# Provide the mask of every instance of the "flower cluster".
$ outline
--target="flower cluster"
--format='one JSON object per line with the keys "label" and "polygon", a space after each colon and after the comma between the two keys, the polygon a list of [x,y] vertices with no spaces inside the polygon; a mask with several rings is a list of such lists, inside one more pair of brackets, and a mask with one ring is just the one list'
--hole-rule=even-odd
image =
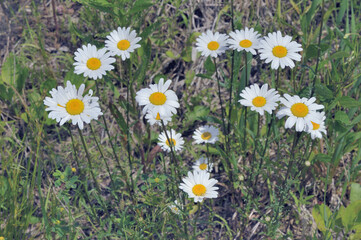
{"label": "flower cluster", "polygon": [[[294,61],[301,61],[301,56],[298,52],[302,51],[302,46],[296,42],[288,35],[283,36],[280,31],[270,33],[262,39],[256,30],[247,28],[233,31],[228,35],[215,32],[214,34],[209,30],[199,36],[196,41],[196,49],[201,52],[201,56],[206,56],[217,57],[229,48],[239,52],[243,50],[256,56],[256,49],[260,54],[260,58],[267,63],[271,63],[271,68],[274,69],[289,67],[291,68],[295,67]],[[244,89],[240,94],[241,97],[240,104],[247,107],[251,107],[251,110],[263,115],[265,111],[271,114],[277,107],[280,100],[284,106],[277,113],[278,119],[288,115],[284,128],[291,128],[295,125],[298,132],[304,131],[310,133],[312,139],[318,138],[322,138],[322,133],[326,134],[325,119],[325,112],[317,112],[317,110],[323,109],[324,106],[313,103],[317,100],[313,97],[309,99],[296,96],[292,97],[286,93],[282,98],[275,89],[268,89],[268,84],[264,84],[260,88],[256,83]],[[202,142],[202,135],[198,134],[196,140]]]}
{"label": "flower cluster", "polygon": [[301,56],[298,52],[302,51],[302,46],[294,41],[292,41],[292,37],[287,35],[283,37],[280,31],[270,33],[261,40],[260,34],[252,28],[250,29],[246,28],[243,30],[230,31],[229,36],[218,32],[213,33],[209,30],[198,37],[196,41],[196,49],[201,52],[201,56],[206,56],[217,57],[229,48],[239,52],[243,50],[256,56],[256,49],[260,54],[260,58],[271,64],[272,69],[284,68],[288,65],[292,69],[295,65],[293,61],[301,61]]}
{"label": "flower cluster", "polygon": [[[140,37],[136,37],[136,30],[130,31],[130,28],[119,28],[116,30],[112,31],[105,42],[106,44],[104,48],[98,50],[95,46],[90,44],[84,45],[74,53],[74,73],[83,75],[84,76],[95,80],[100,79],[106,74],[106,72],[114,69],[113,63],[117,60],[113,56],[121,56],[123,61],[130,57],[130,53],[141,46],[137,44],[141,39]],[[67,81],[65,88],[58,86],[57,89],[54,88],[50,91],[51,97],[46,97],[43,104],[47,106],[46,111],[49,111],[49,118],[54,119],[62,125],[71,119],[73,125],[77,125],[82,130],[84,126],[83,122],[88,123],[93,119],[97,119],[102,113],[98,101],[98,97],[92,97],[93,91],[89,90],[88,94],[84,96],[83,95],[86,86],[82,83],[79,88]]]}
{"label": "flower cluster", "polygon": [[[170,121],[173,114],[176,114],[176,110],[179,106],[178,98],[174,91],[169,89],[171,82],[171,80],[164,81],[162,77],[157,84],[152,84],[147,88],[143,88],[136,93],[136,100],[140,106],[143,106],[143,113],[150,124],[152,125],[156,123],[164,127]],[[210,179],[210,171],[212,170],[213,164],[209,162],[208,158],[201,158],[196,161],[193,167],[194,171],[188,173],[188,177],[184,178],[180,186],[190,197],[194,198],[194,202],[199,202],[206,198],[217,197],[217,187],[213,187],[218,181],[214,179]],[[171,131],[166,130],[160,134],[158,138],[160,147],[167,152],[182,150],[184,141],[180,133],[176,133],[174,129],[169,130]],[[218,140],[219,130],[213,126],[205,125],[195,130],[193,138],[194,138],[196,144],[205,143],[213,144]],[[175,213],[179,214],[179,208],[173,204],[169,208]]]}

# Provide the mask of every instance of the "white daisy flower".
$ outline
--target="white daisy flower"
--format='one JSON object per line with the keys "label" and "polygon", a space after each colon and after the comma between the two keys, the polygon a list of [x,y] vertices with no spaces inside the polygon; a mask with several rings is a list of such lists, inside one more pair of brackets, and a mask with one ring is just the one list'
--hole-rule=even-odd
{"label": "white daisy flower", "polygon": [[300,43],[299,45],[296,41],[291,41],[293,37],[286,35],[284,38],[279,30],[278,32],[269,33],[268,36],[264,37],[264,40],[261,40],[259,47],[260,57],[262,59],[266,59],[266,63],[272,62],[271,67],[273,69],[277,69],[280,65],[282,69],[288,66],[292,69],[295,65],[292,60],[299,61],[301,60],[301,55],[297,53],[303,50]]}
{"label": "white daisy flower", "polygon": [[206,126],[202,126],[195,130],[193,137],[194,140],[195,138],[195,142],[196,144],[205,143],[209,143],[214,144],[218,139],[219,131],[218,129],[214,127],[209,125],[204,125]]}
{"label": "white daisy flower", "polygon": [[178,215],[181,213],[182,205],[179,204],[177,200],[176,201],[175,199],[174,204],[169,205],[170,210],[174,213]]}
{"label": "white daisy flower", "polygon": [[52,97],[45,97],[44,104],[49,107],[44,110],[50,111],[48,117],[52,119],[56,119],[57,122],[60,122],[60,126],[69,120],[72,120],[72,124],[74,125],[78,124],[79,128],[83,130],[83,122],[88,123],[93,119],[97,120],[99,116],[103,114],[100,109],[98,101],[98,97],[92,97],[93,91],[89,89],[89,93],[83,97],[83,93],[85,88],[85,84],[81,84],[81,85],[77,91],[76,86],[71,84],[70,81],[67,81],[67,85],[65,89],[59,85],[57,89],[53,88],[50,93]]}
{"label": "white daisy flower", "polygon": [[202,33],[196,40],[196,49],[201,52],[201,55],[206,57],[210,56],[212,57],[216,57],[221,54],[225,52],[227,49],[227,42],[228,36],[225,34],[220,34],[219,32],[211,33],[213,32],[209,30],[208,29],[206,33]]}
{"label": "white daisy flower", "polygon": [[151,84],[149,88],[142,89],[136,93],[136,100],[141,106],[144,105],[146,106],[143,109],[143,114],[149,111],[148,110],[159,113],[161,117],[162,116],[166,116],[171,115],[176,113],[176,109],[180,106],[178,102],[178,98],[173,90],[168,90],[172,80],[168,80],[164,83],[164,78],[161,78],[158,84]]}
{"label": "white daisy flower", "polygon": [[266,111],[270,114],[272,114],[272,111],[275,110],[278,105],[277,101],[280,101],[280,95],[279,95],[277,90],[273,89],[268,90],[268,84],[263,84],[261,88],[256,84],[255,84],[248,87],[247,87],[241,92],[240,96],[244,98],[244,99],[239,100],[240,104],[251,108],[252,111],[257,111],[260,115],[264,116],[264,111]]}
{"label": "white daisy flower", "polygon": [[316,111],[324,108],[325,106],[314,103],[316,100],[315,96],[309,99],[305,98],[301,99],[298,95],[292,96],[285,94],[284,96],[285,98],[281,97],[280,100],[285,106],[278,111],[276,115],[279,119],[285,116],[289,116],[285,123],[285,128],[292,128],[296,123],[296,131],[300,132],[305,131],[308,127],[309,129],[313,128],[311,121],[317,121],[318,117]]}
{"label": "white daisy flower", "polygon": [[206,171],[211,172],[213,167],[213,163],[209,163],[209,162],[208,158],[206,158],[202,157],[198,159],[193,166],[193,169],[197,171]]}
{"label": "white daisy flower", "polygon": [[150,125],[154,125],[156,123],[160,126],[162,125],[161,122],[162,119],[165,126],[166,124],[172,120],[172,115],[165,115],[161,117],[162,116],[158,113],[160,112],[156,112],[149,110],[145,116],[145,117],[150,124]]}
{"label": "white daisy flower", "polygon": [[254,50],[258,49],[259,41],[260,34],[252,28],[250,29],[249,30],[246,26],[245,30],[240,30],[242,31],[236,30],[234,33],[233,31],[229,33],[229,34],[231,38],[226,42],[229,44],[229,48],[231,48],[238,51],[239,52],[243,50],[250,52],[254,55],[256,55],[256,51]]}
{"label": "white daisy flower", "polygon": [[110,53],[104,48],[99,50],[94,45],[88,44],[87,46],[83,44],[82,48],[78,48],[75,54],[74,60],[77,61],[73,64],[75,67],[74,73],[79,74],[83,74],[84,77],[88,77],[94,79],[101,79],[103,75],[106,75],[106,71],[109,71],[115,68],[111,64],[115,62],[115,58],[112,58]]}
{"label": "white daisy flower", "polygon": [[212,178],[210,180],[210,173],[209,173],[205,171],[193,171],[193,173],[189,171],[188,176],[182,179],[184,183],[181,183],[179,188],[186,192],[190,198],[194,198],[194,202],[202,202],[204,198],[217,198],[219,193],[215,190],[218,190],[218,187],[214,187],[214,185],[218,182],[217,180]]}
{"label": "white daisy flower", "polygon": [[130,57],[130,53],[141,46],[137,44],[141,39],[141,37],[136,37],[137,34],[135,30],[131,31],[130,27],[127,28],[123,27],[124,28],[118,27],[118,29],[117,30],[113,30],[107,37],[108,40],[105,41],[105,47],[114,55],[121,56],[121,57],[123,61]]}
{"label": "white daisy flower", "polygon": [[317,120],[313,121],[311,121],[312,125],[313,128],[309,128],[308,127],[307,132],[311,134],[311,138],[313,139],[317,138],[321,139],[322,137],[322,133],[327,134],[327,131],[325,125],[325,121],[326,117],[325,116],[325,112],[320,112],[322,113],[316,112],[317,118]]}
{"label": "white daisy flower", "polygon": [[[164,151],[170,152],[171,150],[170,145],[170,141],[175,151],[178,151],[182,149],[183,147],[184,141],[180,133],[176,133],[172,128],[171,131],[167,131],[167,135],[163,132],[158,136],[159,143],[158,143]],[[169,138],[169,142],[167,137],[168,136]]]}

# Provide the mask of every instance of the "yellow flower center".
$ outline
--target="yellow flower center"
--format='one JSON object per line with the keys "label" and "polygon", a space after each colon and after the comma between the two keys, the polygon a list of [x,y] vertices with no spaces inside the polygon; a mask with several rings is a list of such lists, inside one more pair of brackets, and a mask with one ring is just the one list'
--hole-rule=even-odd
{"label": "yellow flower center", "polygon": [[75,172],[77,171],[76,168],[72,168],[72,170],[71,168],[72,172],[76,173]]}
{"label": "yellow flower center", "polygon": [[161,120],[159,112],[158,112],[155,119],[159,121]]}
{"label": "yellow flower center", "polygon": [[91,70],[95,70],[99,69],[101,65],[101,61],[97,58],[89,58],[87,61],[86,66],[87,64],[87,67]]}
{"label": "yellow flower center", "polygon": [[206,187],[204,185],[200,184],[196,184],[192,189],[192,192],[197,196],[204,196],[206,192]]}
{"label": "yellow flower center", "polygon": [[320,124],[318,124],[314,122],[311,121],[311,122],[313,126],[313,130],[318,130],[320,128]]}
{"label": "yellow flower center", "polygon": [[158,182],[159,184],[160,180],[159,178],[155,178],[154,180],[157,184]]}
{"label": "yellow flower center", "polygon": [[209,140],[212,136],[210,132],[204,132],[203,134],[202,132],[201,138],[204,140]]}
{"label": "yellow flower center", "polygon": [[296,103],[292,105],[291,110],[291,111],[294,116],[303,118],[303,117],[307,116],[307,115],[309,111],[308,107],[303,103]]}
{"label": "yellow flower center", "polygon": [[240,41],[239,45],[243,48],[248,48],[252,46],[252,42],[250,40],[246,39],[245,39],[241,41]]}
{"label": "yellow flower center", "polygon": [[286,56],[288,52],[286,48],[286,47],[278,45],[279,46],[275,46],[272,51],[273,55],[279,58],[282,58]]}
{"label": "yellow flower center", "polygon": [[65,107],[67,112],[71,115],[78,115],[83,112],[84,108],[84,102],[78,99],[72,99],[70,100],[69,100]]}
{"label": "yellow flower center", "polygon": [[125,40],[120,40],[117,44],[117,46],[119,50],[123,50],[123,51],[128,49],[130,46],[130,42],[128,40],[124,39]]}
{"label": "yellow flower center", "polygon": [[256,107],[262,107],[266,104],[266,100],[265,98],[261,96],[259,96],[255,97],[252,101],[252,104]]}
{"label": "yellow flower center", "polygon": [[165,94],[164,94],[160,92],[155,92],[150,95],[149,100],[153,105],[162,105],[166,102],[167,98],[166,98]]}
{"label": "yellow flower center", "polygon": [[173,207],[172,209],[174,212],[178,212],[178,208],[177,207]]}
{"label": "yellow flower center", "polygon": [[207,168],[207,164],[205,163],[203,163],[199,165],[199,167],[201,170],[205,170]]}
{"label": "yellow flower center", "polygon": [[213,41],[209,42],[207,46],[209,50],[212,50],[213,51],[218,49],[220,45],[219,44],[217,41]]}
{"label": "yellow flower center", "polygon": [[[172,138],[170,138],[171,143],[172,141],[172,146],[175,146],[176,145],[176,141]],[[170,143],[167,138],[166,143],[166,144],[169,148],[170,147]]]}

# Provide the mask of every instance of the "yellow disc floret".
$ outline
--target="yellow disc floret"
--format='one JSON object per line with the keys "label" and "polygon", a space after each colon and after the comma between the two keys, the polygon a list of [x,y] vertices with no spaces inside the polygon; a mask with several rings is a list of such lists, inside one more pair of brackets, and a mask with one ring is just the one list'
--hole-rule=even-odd
{"label": "yellow disc floret", "polygon": [[288,52],[286,47],[278,45],[279,46],[275,46],[272,50],[272,52],[275,57],[282,58],[286,56]]}
{"label": "yellow disc floret", "polygon": [[71,115],[78,115],[83,112],[84,108],[84,102],[78,99],[72,99],[68,101],[65,108],[66,108],[66,111]]}
{"label": "yellow disc floret", "polygon": [[164,93],[159,92],[155,92],[150,95],[149,100],[153,105],[162,105],[166,102],[167,98]]}
{"label": "yellow disc floret", "polygon": [[259,96],[255,97],[252,101],[252,104],[256,107],[262,107],[266,104],[266,100],[265,98],[261,96]]}
{"label": "yellow disc floret", "polygon": [[204,132],[203,134],[202,132],[201,138],[204,140],[209,140],[212,136],[210,132]]}
{"label": "yellow disc floret", "polygon": [[214,51],[218,49],[220,45],[219,44],[217,41],[212,41],[210,42],[209,42],[207,46],[209,50]]}
{"label": "yellow disc floret", "polygon": [[204,196],[206,192],[206,187],[204,185],[200,184],[197,184],[193,186],[192,191],[196,196]]}
{"label": "yellow disc floret", "polygon": [[303,118],[303,117],[307,116],[307,115],[309,112],[309,108],[303,103],[296,103],[292,105],[291,110],[292,114],[297,117]]}
{"label": "yellow disc floret", "polygon": [[100,68],[101,66],[101,61],[97,58],[89,58],[87,61],[86,66],[91,70],[96,70]]}
{"label": "yellow disc floret", "polygon": [[203,163],[199,165],[199,167],[201,170],[205,170],[207,168],[207,164],[205,163]]}
{"label": "yellow disc floret", "polygon": [[128,49],[130,46],[130,42],[128,40],[124,39],[125,40],[120,40],[117,44],[118,49],[123,51]]}
{"label": "yellow disc floret", "polygon": [[240,47],[244,48],[248,48],[252,46],[252,42],[250,40],[246,39],[245,39],[241,41],[240,40],[239,46],[240,44]]}
{"label": "yellow disc floret", "polygon": [[320,128],[320,124],[318,124],[314,122],[311,121],[311,122],[313,126],[313,130],[318,130]]}
{"label": "yellow disc floret", "polygon": [[[170,142],[171,141],[173,146],[177,145],[176,144],[176,141],[172,138],[170,138]],[[166,143],[166,144],[169,148],[170,147],[170,143],[167,138]]]}

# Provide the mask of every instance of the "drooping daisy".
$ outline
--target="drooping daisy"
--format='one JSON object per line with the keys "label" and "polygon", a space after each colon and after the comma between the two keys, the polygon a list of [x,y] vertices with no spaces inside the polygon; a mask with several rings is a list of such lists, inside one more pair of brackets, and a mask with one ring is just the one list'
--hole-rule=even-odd
{"label": "drooping daisy", "polygon": [[176,201],[175,199],[174,204],[169,205],[170,210],[174,213],[178,215],[181,213],[182,205],[179,204],[177,200]]}
{"label": "drooping daisy", "polygon": [[282,69],[288,66],[292,69],[295,65],[292,60],[299,61],[301,60],[301,55],[297,53],[303,50],[300,43],[299,45],[296,41],[291,41],[293,37],[286,35],[284,38],[280,31],[270,33],[261,41],[259,46],[260,58],[265,60],[266,63],[272,62],[271,67],[273,69],[277,69],[280,65]]}
{"label": "drooping daisy", "polygon": [[214,144],[218,139],[219,131],[218,129],[214,127],[209,125],[204,125],[206,126],[202,126],[195,130],[193,137],[194,140],[195,138],[195,142],[196,144],[205,143],[209,143]]}
{"label": "drooping daisy", "polygon": [[136,93],[136,100],[141,106],[146,105],[143,109],[144,115],[149,110],[160,114],[160,116],[164,116],[171,115],[176,113],[176,109],[180,106],[178,102],[178,98],[173,90],[168,90],[172,80],[168,80],[164,83],[164,78],[161,78],[158,84],[151,84],[149,88],[142,89]]}
{"label": "drooping daisy", "polygon": [[[171,150],[171,143],[172,145],[174,150],[177,151],[181,150],[183,147],[184,141],[180,133],[176,133],[172,128],[171,131],[167,131],[167,135],[163,132],[158,136],[159,143],[158,143],[164,151],[170,152]],[[167,137],[168,136],[169,138],[169,142]]]}
{"label": "drooping daisy", "polygon": [[229,47],[239,52],[243,50],[250,52],[254,55],[256,55],[256,51],[254,50],[258,49],[259,41],[260,34],[252,28],[250,29],[249,30],[246,26],[245,30],[240,30],[242,31],[236,30],[234,33],[233,31],[229,33],[229,34],[231,38],[227,42],[229,45]]}
{"label": "drooping daisy", "polygon": [[208,158],[206,158],[202,157],[198,159],[193,166],[193,169],[197,171],[206,171],[210,172],[212,171],[213,163],[209,163],[209,162]]}
{"label": "drooping daisy", "polygon": [[311,121],[312,125],[312,128],[308,128],[307,131],[308,132],[311,134],[311,138],[313,139],[317,138],[321,139],[322,137],[322,133],[327,134],[327,131],[325,125],[325,121],[326,117],[325,116],[325,112],[316,112],[317,120],[313,121]]}
{"label": "drooping daisy", "polygon": [[264,111],[266,111],[270,114],[272,114],[272,111],[275,110],[278,105],[277,101],[280,101],[280,95],[279,95],[277,90],[273,89],[268,90],[268,84],[263,84],[261,88],[256,84],[255,84],[248,87],[247,87],[241,92],[240,96],[244,98],[244,99],[239,100],[240,104],[251,108],[252,111],[257,111],[260,115],[264,115]]}
{"label": "drooping daisy", "polygon": [[93,91],[89,89],[89,93],[83,97],[83,93],[85,88],[85,84],[81,84],[81,85],[77,91],[76,86],[71,84],[68,80],[66,87],[58,86],[57,90],[54,88],[50,91],[51,97],[45,97],[44,104],[49,107],[44,110],[50,111],[48,117],[54,119],[62,125],[69,120],[72,120],[72,124],[74,125],[78,124],[79,128],[83,130],[83,122],[88,123],[93,119],[97,119],[102,113],[98,101],[98,97],[92,97]]}
{"label": "drooping daisy", "polygon": [[88,77],[94,79],[101,79],[103,75],[106,75],[106,71],[109,71],[115,68],[111,64],[115,62],[115,58],[112,58],[110,53],[104,48],[99,50],[94,45],[88,44],[87,46],[83,44],[82,48],[78,48],[75,54],[74,60],[77,61],[73,64],[75,67],[74,73],[79,74],[83,74],[84,77]]}
{"label": "drooping daisy", "polygon": [[127,28],[123,27],[124,28],[118,27],[118,29],[117,30],[113,30],[107,37],[108,40],[105,41],[105,47],[114,55],[121,56],[121,57],[123,61],[130,57],[130,53],[135,51],[133,50],[137,49],[141,46],[137,44],[141,39],[141,37],[137,37],[136,38],[137,34],[135,30],[131,31],[130,27]]}
{"label": "drooping daisy", "polygon": [[216,57],[221,54],[224,53],[227,49],[227,44],[228,36],[225,34],[220,34],[219,32],[211,33],[213,32],[209,30],[208,29],[206,33],[202,33],[196,40],[196,49],[201,52],[201,55],[206,57],[210,56],[212,57]]}
{"label": "drooping daisy", "polygon": [[285,98],[281,97],[280,100],[285,106],[278,111],[276,116],[280,119],[285,116],[289,116],[285,123],[285,128],[292,128],[296,123],[296,131],[300,132],[305,131],[307,127],[311,129],[313,126],[311,121],[317,121],[318,117],[316,111],[324,108],[325,106],[314,103],[316,100],[315,96],[309,99],[305,98],[301,99],[298,95],[292,96],[285,94],[284,97]]}
{"label": "drooping daisy", "polygon": [[162,116],[157,112],[150,110],[149,110],[145,116],[145,117],[148,121],[151,124],[149,125],[154,125],[156,122],[160,127],[161,125],[161,120],[163,120],[164,125],[167,125],[168,122],[172,120],[172,115],[162,115]]}
{"label": "drooping daisy", "polygon": [[209,173],[205,171],[196,171],[190,172],[189,170],[188,175],[188,176],[182,179],[183,183],[181,183],[179,188],[186,192],[190,198],[194,198],[194,202],[202,202],[204,198],[217,198],[219,193],[215,190],[218,190],[218,187],[214,187],[214,185],[218,182],[217,180],[212,178],[210,180],[210,173]]}

